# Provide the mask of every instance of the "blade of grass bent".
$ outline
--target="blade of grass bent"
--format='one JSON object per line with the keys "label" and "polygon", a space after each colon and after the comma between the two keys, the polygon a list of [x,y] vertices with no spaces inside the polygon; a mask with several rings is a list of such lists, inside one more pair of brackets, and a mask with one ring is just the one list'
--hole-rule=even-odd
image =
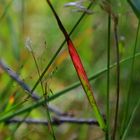
{"label": "blade of grass bent", "polygon": [[[52,100],[56,99],[58,97],[63,95],[64,94],[65,94],[70,91],[80,86],[81,85],[79,81],[77,82],[76,82],[73,84],[72,84],[61,91],[60,91],[56,93],[51,97],[55,96]],[[89,77],[89,79],[88,77],[89,81],[91,81],[97,78],[109,70],[106,68],[104,68],[102,69]],[[23,100],[25,101],[21,102],[18,104],[12,107],[6,114],[11,111],[13,110],[25,102],[27,100]],[[124,59],[120,61],[120,64],[124,63],[133,59],[133,57],[131,56],[129,57]],[[111,65],[110,64],[110,69],[114,68],[116,65],[116,63],[115,63]],[[136,53],[135,56],[135,57],[139,57],[140,55],[140,53]],[[31,92],[30,90],[29,93]],[[51,101],[50,99],[49,101]]]}
{"label": "blade of grass bent", "polygon": [[85,71],[83,65],[79,56],[70,38],[63,25],[54,9],[49,0],[46,0],[52,11],[57,21],[58,25],[60,29],[64,35],[65,38],[67,42],[69,53],[74,66],[80,81],[81,81],[82,86],[86,94],[91,106],[92,106],[93,109],[95,113],[96,119],[97,119],[100,126],[104,131],[106,128],[106,126],[103,118],[98,107],[94,97],[92,89],[89,82]]}
{"label": "blade of grass bent", "polygon": [[[80,82],[78,82],[64,89],[63,90],[56,93],[54,94],[56,95],[54,95],[49,98],[48,97],[45,101],[44,99],[39,101],[32,105],[17,111],[18,112],[8,114],[2,117],[0,117],[0,123],[8,120],[11,119],[11,118],[21,114],[27,112],[36,108],[47,102],[49,102],[67,93],[73,89],[79,86],[80,86]],[[97,73],[93,75],[88,79],[91,80],[92,80],[98,77],[107,71],[107,68],[105,68],[103,69]],[[131,57],[133,56],[129,57],[120,61],[120,64],[124,63],[130,60],[132,60],[133,57]],[[110,68],[111,69],[115,67],[116,65],[116,63],[115,63],[111,65]],[[138,53],[134,56],[136,57],[140,57],[140,53]]]}

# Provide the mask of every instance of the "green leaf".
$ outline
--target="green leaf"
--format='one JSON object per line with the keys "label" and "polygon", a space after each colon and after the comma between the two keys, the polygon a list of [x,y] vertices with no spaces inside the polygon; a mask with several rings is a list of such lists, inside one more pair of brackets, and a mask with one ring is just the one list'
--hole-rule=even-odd
{"label": "green leaf", "polygon": [[127,0],[130,5],[132,8],[138,19],[140,19],[140,0]]}

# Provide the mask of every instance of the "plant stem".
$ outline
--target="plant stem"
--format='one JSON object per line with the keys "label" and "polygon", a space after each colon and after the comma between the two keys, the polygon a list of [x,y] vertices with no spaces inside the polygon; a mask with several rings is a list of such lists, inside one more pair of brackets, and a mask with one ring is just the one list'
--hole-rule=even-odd
{"label": "plant stem", "polygon": [[48,122],[48,130],[50,130],[50,133],[53,139],[53,140],[57,140],[56,139],[53,126],[52,125],[51,117],[48,107],[48,101],[47,103],[48,94],[47,87],[48,89],[47,84],[46,82],[46,84],[44,94],[44,99],[45,101],[44,106],[46,106],[46,110]]}
{"label": "plant stem", "polygon": [[[54,133],[54,130],[52,124],[51,124],[51,116],[50,116],[50,112],[49,111],[47,102],[44,105],[46,106],[46,113],[47,113],[48,123],[49,125],[48,125],[48,130],[50,128],[50,133],[53,139],[53,140],[56,140],[56,138],[55,138],[55,133]],[[35,56],[32,47],[31,47],[31,53],[34,60],[35,64],[36,65],[37,71],[38,72],[39,79],[41,75],[40,75],[40,70],[39,70],[39,67]],[[44,96],[44,98],[46,100],[46,97],[45,96],[47,94],[47,91],[46,90],[44,90],[44,88],[43,88],[43,83],[42,80],[40,80],[41,88],[42,88],[42,92]],[[46,89],[46,88],[45,88]]]}
{"label": "plant stem", "polygon": [[74,67],[78,77],[81,82],[81,84],[86,94],[88,100],[95,114],[96,118],[98,121],[101,128],[102,129],[105,131],[106,129],[106,125],[102,115],[96,102],[93,91],[90,84],[86,73],[80,57],[74,45],[65,28],[62,23],[53,6],[50,1],[51,0],[46,0],[46,1],[48,4],[53,13],[59,27],[59,28],[63,34],[66,39],[67,43],[67,45],[69,53],[70,56]]}
{"label": "plant stem", "polygon": [[[46,111],[48,119],[48,130],[50,127],[50,132],[52,136],[53,140],[57,140],[56,139],[53,126],[52,125],[51,117],[50,113],[48,109],[48,105],[46,101],[45,104],[47,107],[47,111]],[[46,100],[46,99],[45,98],[45,100]]]}
{"label": "plant stem", "polygon": [[116,86],[116,95],[117,93],[116,102],[115,113],[114,128],[112,138],[112,140],[115,140],[116,136],[117,129],[118,117],[119,109],[119,105],[120,91],[120,67],[119,60],[120,62],[119,50],[118,35],[117,31],[118,21],[116,23],[114,20],[114,32],[116,47],[116,64],[117,62],[116,68],[117,72],[116,70],[116,83],[117,81]]}
{"label": "plant stem", "polygon": [[[34,53],[32,48],[31,47],[31,52],[33,59],[35,63],[36,68],[38,73],[39,79],[41,75],[40,72],[38,64]],[[41,79],[40,81],[41,86],[42,90],[43,95],[44,93],[43,83]]]}
{"label": "plant stem", "polygon": [[109,140],[109,136],[110,126],[110,106],[109,106],[110,92],[109,94],[110,90],[109,92],[110,86],[110,49],[111,43],[110,45],[111,31],[111,16],[109,13],[108,18],[108,33],[107,48],[107,89],[106,104],[106,115],[107,113],[106,117],[107,115],[106,122],[107,126],[106,135],[106,140]]}

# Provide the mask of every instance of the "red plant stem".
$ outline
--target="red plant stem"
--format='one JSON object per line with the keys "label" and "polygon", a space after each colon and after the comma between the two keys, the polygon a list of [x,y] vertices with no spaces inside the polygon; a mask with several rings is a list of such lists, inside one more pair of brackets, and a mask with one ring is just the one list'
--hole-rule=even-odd
{"label": "red plant stem", "polygon": [[76,70],[78,76],[81,82],[83,88],[91,105],[93,108],[97,119],[99,123],[101,128],[104,130],[106,129],[106,126],[103,118],[99,110],[94,97],[92,89],[89,82],[85,71],[80,58],[70,38],[67,32],[61,22],[53,7],[50,2],[50,0],[46,0],[50,7],[53,12],[54,15],[57,21],[58,25],[60,29],[64,35],[66,39],[68,47],[69,53],[71,57],[73,64]]}

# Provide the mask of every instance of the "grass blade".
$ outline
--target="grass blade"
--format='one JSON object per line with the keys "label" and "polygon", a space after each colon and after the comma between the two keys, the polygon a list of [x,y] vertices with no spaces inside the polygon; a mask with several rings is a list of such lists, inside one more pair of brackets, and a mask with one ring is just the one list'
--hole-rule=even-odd
{"label": "grass blade", "polygon": [[64,35],[67,42],[69,53],[74,66],[80,81],[89,101],[95,113],[96,119],[97,119],[100,126],[104,131],[106,128],[106,126],[104,120],[102,116],[95,100],[94,95],[89,82],[85,71],[83,65],[79,56],[70,38],[63,25],[54,9],[49,0],[47,0],[47,2],[49,5],[57,21],[58,25],[60,29]]}
{"label": "grass blade", "polygon": [[[8,114],[0,118],[0,123],[8,120],[11,119],[11,118],[21,114],[27,112],[36,108],[43,105],[45,102],[49,102],[67,93],[73,89],[81,85],[80,82],[78,82],[64,89],[63,90],[56,93],[52,96],[49,98],[45,100],[43,99],[30,106],[29,106],[18,111],[17,112]],[[103,69],[97,73],[93,75],[88,79],[91,80],[92,80],[100,76],[106,72],[107,72],[107,68],[105,68]],[[132,56],[127,58],[126,58],[120,61],[120,64],[127,62],[131,60],[132,60],[133,57]],[[115,63],[111,65],[110,68],[111,69],[115,67],[116,67],[116,63]],[[138,53],[134,56],[136,57],[140,57],[140,53]]]}
{"label": "grass blade", "polygon": [[116,46],[116,100],[115,113],[114,128],[112,136],[112,140],[115,140],[116,138],[117,129],[118,123],[119,107],[120,95],[120,62],[119,64],[120,58],[119,49],[118,34],[118,17],[116,16],[114,16],[114,34]]}
{"label": "grass blade", "polygon": [[108,14],[108,34],[107,49],[107,89],[106,104],[106,116],[107,116],[106,120],[107,124],[106,136],[106,140],[110,140],[109,139],[110,135],[109,137],[110,127],[110,103],[109,105],[110,97],[110,51],[111,43],[110,45],[111,33],[111,16],[112,15]]}

